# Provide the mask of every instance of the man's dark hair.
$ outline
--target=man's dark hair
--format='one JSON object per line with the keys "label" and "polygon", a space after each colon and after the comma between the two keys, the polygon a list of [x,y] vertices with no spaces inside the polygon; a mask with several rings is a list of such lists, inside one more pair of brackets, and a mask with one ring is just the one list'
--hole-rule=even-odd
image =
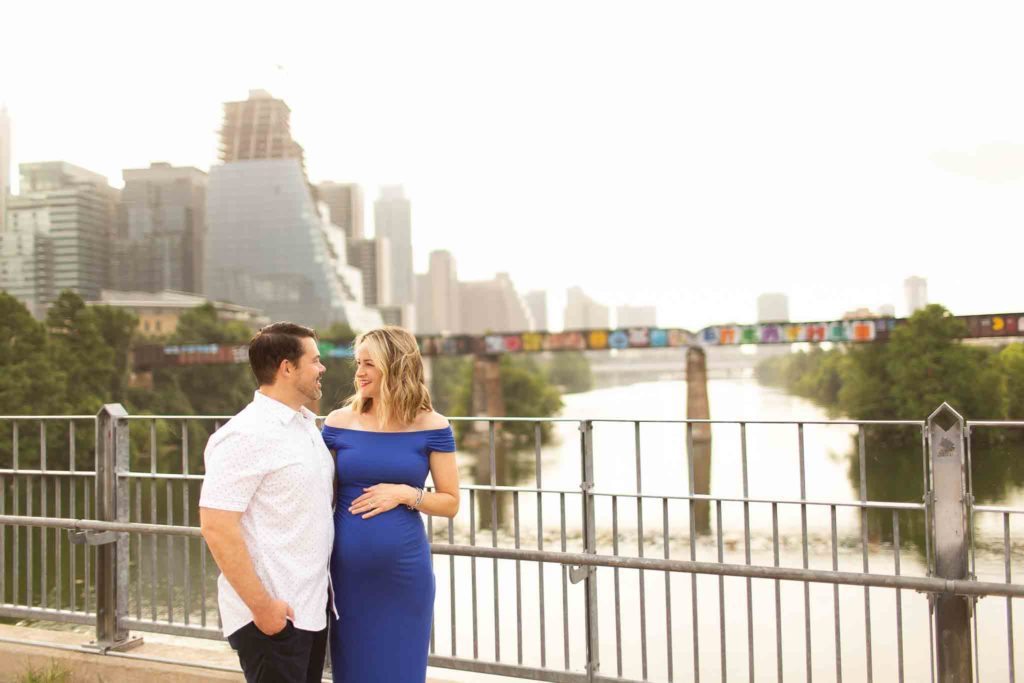
{"label": "man's dark hair", "polygon": [[250,341],[248,351],[250,366],[260,386],[273,384],[278,368],[283,360],[287,360],[296,365],[303,354],[302,338],[317,338],[316,332],[309,328],[289,322],[276,322],[262,328]]}

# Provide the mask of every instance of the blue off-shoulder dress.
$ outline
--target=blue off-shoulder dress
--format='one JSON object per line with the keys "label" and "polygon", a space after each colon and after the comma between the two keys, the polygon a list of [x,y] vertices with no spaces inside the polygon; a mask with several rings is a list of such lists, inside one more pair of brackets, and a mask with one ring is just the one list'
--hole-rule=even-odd
{"label": "blue off-shoulder dress", "polygon": [[409,432],[374,432],[324,426],[323,437],[328,448],[334,451],[339,486],[334,515],[335,537],[330,566],[339,620],[331,622],[330,645],[334,683],[424,683],[435,590],[429,544],[420,513],[403,505],[365,520],[347,510],[355,499],[364,493],[363,488],[382,483],[404,484],[422,488],[429,470],[430,452],[454,452],[455,444],[451,427]]}

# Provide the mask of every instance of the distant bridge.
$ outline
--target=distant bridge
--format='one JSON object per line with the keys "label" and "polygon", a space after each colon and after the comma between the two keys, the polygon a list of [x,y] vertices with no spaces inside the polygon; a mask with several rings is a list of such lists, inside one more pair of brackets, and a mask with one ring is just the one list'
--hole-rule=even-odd
{"label": "distant bridge", "polygon": [[[893,329],[908,322],[904,317],[795,323],[728,324],[707,327],[697,332],[676,328],[638,327],[632,328],[572,330],[561,332],[523,332],[474,335],[420,335],[417,340],[425,357],[571,351],[593,351],[794,344],[799,343],[866,343],[887,341]],[[247,345],[202,344],[148,345],[134,346],[132,364],[136,370],[146,371],[158,367],[247,362]],[[1024,336],[1024,313],[1002,313],[955,317],[966,324],[968,339]],[[352,358],[351,342],[320,340],[321,355],[330,358]]]}

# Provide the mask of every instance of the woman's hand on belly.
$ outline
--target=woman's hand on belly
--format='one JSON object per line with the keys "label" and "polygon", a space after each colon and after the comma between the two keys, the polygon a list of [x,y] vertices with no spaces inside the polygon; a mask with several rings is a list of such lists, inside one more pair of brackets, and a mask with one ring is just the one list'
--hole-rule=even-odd
{"label": "woman's hand on belly", "polygon": [[407,485],[382,483],[363,489],[363,494],[356,498],[349,507],[349,512],[355,515],[361,515],[363,519],[368,519],[380,514],[391,510],[400,505],[411,505],[415,503],[417,492],[413,487]]}

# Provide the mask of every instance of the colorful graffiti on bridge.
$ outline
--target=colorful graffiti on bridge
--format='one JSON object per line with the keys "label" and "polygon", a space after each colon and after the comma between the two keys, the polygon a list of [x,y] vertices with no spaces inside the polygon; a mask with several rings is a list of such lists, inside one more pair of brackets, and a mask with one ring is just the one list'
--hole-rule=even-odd
{"label": "colorful graffiti on bridge", "polygon": [[[435,336],[430,335],[417,337],[424,356],[494,355],[508,353],[527,353],[551,351],[595,351],[656,348],[683,348],[691,346],[723,346],[808,343],[864,343],[887,341],[894,328],[906,323],[905,319],[882,318],[866,320],[849,320],[803,323],[767,323],[751,325],[736,324],[712,326],[695,333],[683,329],[643,327],[639,328],[572,330],[561,332],[526,332],[502,334]],[[133,366],[139,368],[248,362],[247,347],[243,345],[192,344],[188,345],[144,345],[133,348]],[[991,338],[1024,336],[1024,313],[957,316],[966,326],[965,338]],[[319,349],[323,358],[353,358],[351,344],[320,340]]]}

